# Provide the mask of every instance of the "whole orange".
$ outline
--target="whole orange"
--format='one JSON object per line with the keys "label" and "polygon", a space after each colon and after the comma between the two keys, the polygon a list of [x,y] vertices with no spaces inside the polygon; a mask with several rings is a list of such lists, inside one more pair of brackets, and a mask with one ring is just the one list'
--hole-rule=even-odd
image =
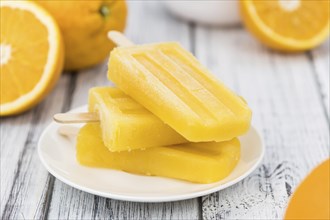
{"label": "whole orange", "polygon": [[44,8],[55,18],[61,30],[64,41],[65,49],[65,64],[64,68],[67,70],[77,70],[95,65],[103,61],[109,54],[114,45],[107,37],[107,31],[114,30],[123,31],[125,27],[127,14],[127,6],[125,1],[121,0],[96,0],[90,1],[68,0],[65,1],[55,0],[37,1]]}

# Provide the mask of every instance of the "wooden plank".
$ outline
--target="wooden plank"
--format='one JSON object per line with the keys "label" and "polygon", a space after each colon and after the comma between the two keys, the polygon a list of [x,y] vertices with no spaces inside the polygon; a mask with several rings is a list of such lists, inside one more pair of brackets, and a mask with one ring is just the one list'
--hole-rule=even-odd
{"label": "wooden plank", "polygon": [[28,132],[31,128],[30,122],[32,122],[33,110],[18,117],[17,116],[5,118],[1,118],[0,134],[1,148],[1,162],[0,160],[1,165],[0,169],[1,177],[1,189],[0,216],[3,215],[6,203],[9,198],[12,189],[13,183],[17,175],[17,164],[20,159],[24,146],[28,136]]}
{"label": "wooden plank", "polygon": [[[53,219],[149,219],[197,219],[199,215],[198,203],[197,199],[189,200],[180,202],[151,204],[145,203],[123,202],[92,195],[73,188],[55,179],[55,184],[49,211],[48,218]],[[164,11],[163,6],[157,2],[137,1],[133,1],[129,3],[129,18],[127,30],[127,34],[130,39],[137,43],[142,43],[162,41],[175,40],[182,42],[185,47],[189,48],[190,44],[189,37],[189,28],[187,24],[178,22]],[[73,100],[71,104],[72,108],[87,104],[88,89],[95,86],[109,85],[111,84],[107,79],[106,74],[107,68],[105,63],[95,68],[81,71],[78,76],[76,86],[73,92]]]}
{"label": "wooden plank", "polygon": [[[239,183],[225,190],[203,197],[203,219],[275,219],[282,218],[289,197],[301,179],[314,167],[329,156],[329,126],[319,96],[318,85],[315,81],[314,70],[306,54],[288,55],[276,53],[263,47],[243,29],[207,29],[198,27],[196,33],[196,51],[197,57],[228,85],[247,100],[253,111],[253,122],[262,132],[266,146],[266,153],[262,165],[248,177]],[[323,71],[329,73],[329,65]]]}
{"label": "wooden plank", "polygon": [[330,57],[329,53],[330,49],[330,40],[329,40],[323,44],[319,47],[312,51],[307,53],[313,67],[317,83],[320,88],[320,95],[322,99],[324,104],[324,108],[328,116],[329,121],[330,113],[329,107],[330,103],[330,80],[329,75]]}
{"label": "wooden plank", "polygon": [[[55,201],[52,204],[48,218],[53,219],[198,219],[198,214],[196,211],[196,204],[194,200],[189,200],[180,202],[158,203],[138,203],[121,201],[104,198],[80,191],[62,183],[57,185],[58,181],[56,179],[55,189],[53,197]],[[59,189],[61,193],[58,192]]]}
{"label": "wooden plank", "polygon": [[40,104],[32,110],[22,115],[2,120],[1,124],[2,134],[4,134],[4,139],[1,138],[1,189],[1,201],[2,199],[1,215],[2,219],[37,219],[42,218],[44,211],[47,207],[47,200],[49,196],[49,188],[52,188],[53,179],[48,174],[46,170],[41,165],[37,155],[37,144],[40,134],[52,119],[53,114],[60,111],[63,106],[58,103],[63,103],[68,97],[66,94],[66,88],[70,87],[69,83],[70,75],[65,75],[60,80],[54,91]]}
{"label": "wooden plank", "polygon": [[157,42],[170,41],[177,41],[181,43],[185,48],[190,49],[191,45],[189,38],[189,27],[186,22],[180,20],[176,18],[171,15],[165,10],[165,6],[161,3],[156,1],[144,1],[138,0],[128,2],[129,10],[129,17],[125,34],[132,41],[137,44],[141,44]]}

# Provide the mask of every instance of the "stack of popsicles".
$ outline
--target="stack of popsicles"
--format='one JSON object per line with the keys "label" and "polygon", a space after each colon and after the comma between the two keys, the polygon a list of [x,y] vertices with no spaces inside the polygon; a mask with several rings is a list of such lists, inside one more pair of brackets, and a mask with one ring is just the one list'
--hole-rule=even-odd
{"label": "stack of popsicles", "polygon": [[240,144],[237,137],[245,133],[249,130],[251,118],[251,111],[245,101],[231,91],[214,77],[206,68],[202,66],[194,56],[176,43],[160,43],[156,44],[133,46],[122,46],[115,49],[111,52],[108,67],[108,78],[114,82],[118,88],[104,87],[97,87],[89,90],[89,112],[98,113],[99,123],[87,123],[79,132],[77,139],[77,159],[82,165],[123,170],[128,172],[149,175],[168,177],[200,183],[209,183],[218,181],[229,175],[235,167],[240,157]]}

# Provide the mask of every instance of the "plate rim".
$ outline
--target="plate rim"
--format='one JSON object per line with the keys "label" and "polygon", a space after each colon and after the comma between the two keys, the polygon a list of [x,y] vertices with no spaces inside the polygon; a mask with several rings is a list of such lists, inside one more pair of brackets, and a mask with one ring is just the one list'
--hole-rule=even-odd
{"label": "plate rim", "polygon": [[[260,141],[260,149],[261,151],[259,156],[255,163],[242,175],[226,183],[208,189],[195,192],[187,193],[183,194],[166,196],[151,197],[143,196],[145,197],[137,196],[132,196],[114,193],[104,192],[87,187],[79,185],[74,182],[67,179],[58,173],[49,166],[45,159],[42,155],[41,148],[41,141],[48,132],[52,127],[58,125],[53,120],[44,130],[40,136],[38,142],[37,149],[38,147],[38,155],[39,159],[48,172],[52,175],[59,180],[72,187],[94,195],[112,199],[124,201],[139,202],[148,202],[153,203],[168,202],[177,201],[195,198],[213,193],[224,189],[236,184],[248,176],[259,166],[262,161],[264,157],[265,152],[265,148],[264,141],[262,135],[259,131],[255,126],[251,125],[251,129],[253,129],[257,135]],[[76,111],[80,109],[86,108],[86,104],[82,106],[78,107],[71,110],[68,112]]]}

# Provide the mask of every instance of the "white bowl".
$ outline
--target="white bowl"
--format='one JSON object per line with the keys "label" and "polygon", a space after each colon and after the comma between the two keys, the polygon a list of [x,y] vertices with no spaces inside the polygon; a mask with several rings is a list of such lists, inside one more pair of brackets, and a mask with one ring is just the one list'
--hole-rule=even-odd
{"label": "white bowl", "polygon": [[241,20],[239,15],[238,0],[225,0],[211,1],[206,0],[202,1],[166,1],[164,2],[167,8],[175,15],[181,18],[186,20],[208,25],[213,25],[230,26],[240,24]]}

